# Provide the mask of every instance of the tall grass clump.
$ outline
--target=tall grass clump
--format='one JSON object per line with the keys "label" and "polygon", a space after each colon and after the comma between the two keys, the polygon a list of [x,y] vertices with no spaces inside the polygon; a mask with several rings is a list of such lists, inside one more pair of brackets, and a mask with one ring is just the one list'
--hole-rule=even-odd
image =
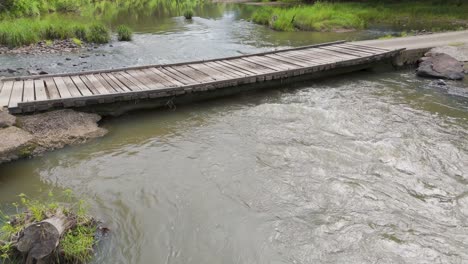
{"label": "tall grass clump", "polygon": [[131,41],[133,32],[132,31],[129,27],[124,25],[121,25],[117,27],[117,33],[119,42],[120,41]]}
{"label": "tall grass clump", "polygon": [[86,34],[85,41],[95,43],[101,44],[104,43],[108,43],[110,40],[110,33],[109,29],[105,26],[101,24],[96,23],[89,26],[89,27]]}
{"label": "tall grass clump", "polygon": [[185,19],[189,20],[192,19],[193,15],[193,11],[190,9],[189,9],[185,11],[184,14]]}

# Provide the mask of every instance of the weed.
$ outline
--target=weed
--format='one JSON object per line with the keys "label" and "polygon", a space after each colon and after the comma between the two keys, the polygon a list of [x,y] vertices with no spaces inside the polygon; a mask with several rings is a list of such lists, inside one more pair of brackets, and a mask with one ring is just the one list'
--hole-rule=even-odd
{"label": "weed", "polygon": [[193,11],[189,9],[185,11],[184,14],[185,19],[189,20],[192,19],[193,15]]}
{"label": "weed", "polygon": [[123,25],[121,25],[117,27],[117,33],[119,42],[120,41],[129,41],[132,39],[132,35],[133,33],[131,29],[127,26]]}

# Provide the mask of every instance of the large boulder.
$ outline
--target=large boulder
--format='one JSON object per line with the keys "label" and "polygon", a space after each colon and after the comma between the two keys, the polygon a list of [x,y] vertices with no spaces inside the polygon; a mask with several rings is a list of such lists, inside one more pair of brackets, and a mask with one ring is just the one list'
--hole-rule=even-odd
{"label": "large boulder", "polygon": [[17,117],[17,126],[33,135],[37,144],[41,147],[41,151],[61,148],[67,145],[82,143],[89,139],[104,136],[107,132],[107,130],[98,126],[98,122],[102,119],[99,115],[95,114],[79,112],[69,109],[66,109],[26,116]]}
{"label": "large boulder", "polygon": [[417,70],[417,75],[423,77],[441,78],[453,80],[460,80],[464,78],[464,65],[460,62],[451,56],[444,53],[428,52],[421,60],[419,66]]}
{"label": "large boulder", "polygon": [[4,109],[0,108],[0,129],[12,126],[16,123],[16,117],[12,115],[11,115],[6,111]]}
{"label": "large boulder", "polygon": [[0,163],[1,163],[16,159],[30,156],[34,151],[36,146],[34,142],[34,137],[29,133],[19,128],[11,126],[11,127],[0,129]]}

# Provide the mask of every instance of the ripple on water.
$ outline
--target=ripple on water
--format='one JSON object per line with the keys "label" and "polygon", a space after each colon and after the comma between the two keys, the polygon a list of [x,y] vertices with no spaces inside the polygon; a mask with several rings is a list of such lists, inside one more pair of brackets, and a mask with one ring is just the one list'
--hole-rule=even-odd
{"label": "ripple on water", "polygon": [[9,171],[43,178],[47,182],[72,189],[90,200],[93,211],[110,224],[113,231],[110,239],[101,250],[97,263],[464,263],[468,260],[468,142],[468,108],[464,102],[442,94],[425,90],[425,81],[408,79],[407,72],[369,75],[364,73],[326,81],[297,85],[298,89],[288,89],[249,94],[227,99],[196,104],[169,111],[134,113],[108,121],[105,125],[111,132],[108,136],[85,145],[51,153],[38,160],[27,161],[23,167],[11,167]]}

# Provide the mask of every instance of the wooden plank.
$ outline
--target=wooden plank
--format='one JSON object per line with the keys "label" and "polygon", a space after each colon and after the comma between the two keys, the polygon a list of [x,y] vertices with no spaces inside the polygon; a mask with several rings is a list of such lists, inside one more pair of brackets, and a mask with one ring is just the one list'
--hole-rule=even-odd
{"label": "wooden plank", "polygon": [[359,49],[357,49],[344,46],[337,46],[332,48],[343,51],[344,52],[351,54],[360,55],[358,56],[364,57],[373,56],[377,54],[373,52],[364,51]]}
{"label": "wooden plank", "polygon": [[78,89],[83,96],[89,96],[93,95],[93,94],[78,76],[70,76],[70,78],[71,78]]}
{"label": "wooden plank", "polygon": [[53,79],[59,92],[61,98],[68,98],[72,97],[72,96],[65,83],[62,77],[54,77],[51,79]]}
{"label": "wooden plank", "polygon": [[184,86],[185,84],[181,82],[178,81],[177,78],[167,74],[165,72],[161,71],[161,68],[149,68],[149,70],[156,74],[151,76],[155,78],[160,78],[164,79],[169,82],[176,86]]}
{"label": "wooden plank", "polygon": [[205,74],[209,76],[213,79],[217,81],[226,80],[232,78],[232,77],[221,72],[213,69],[204,64],[200,63],[198,64],[190,64],[189,67],[190,67]]}
{"label": "wooden plank", "polygon": [[[165,78],[162,73],[157,73],[148,68],[149,69],[142,69],[142,70],[146,75],[147,77],[155,82],[160,84],[164,87],[161,88],[169,88],[178,86],[178,85]],[[165,77],[169,78],[168,76]]]}
{"label": "wooden plank", "polygon": [[339,61],[343,59],[344,58],[340,56],[336,56],[336,54],[331,54],[327,52],[329,51],[313,51],[315,52],[308,51],[310,52],[304,51],[294,51],[296,52],[292,52],[293,56],[297,56],[299,58],[309,59],[318,62],[322,64],[325,64]]}
{"label": "wooden plank", "polygon": [[22,102],[23,96],[24,85],[24,81],[20,80],[21,81],[15,81],[13,85],[13,88],[8,106],[10,108],[15,108],[17,107],[19,102]]}
{"label": "wooden plank", "polygon": [[34,80],[26,80],[24,84],[24,91],[23,100],[24,102],[28,102],[35,101],[34,83]]}
{"label": "wooden plank", "polygon": [[337,47],[339,47],[351,50],[355,50],[361,52],[363,52],[374,55],[382,54],[384,52],[378,51],[377,51],[365,48],[361,48],[350,45],[344,44],[346,45],[337,45]]}
{"label": "wooden plank", "polygon": [[69,90],[72,97],[81,97],[82,95],[79,90],[76,86],[72,79],[68,76],[63,76],[65,77],[59,77],[57,78],[62,78],[68,90]]}
{"label": "wooden plank", "polygon": [[220,64],[216,62],[208,62],[204,64],[211,68],[216,70],[221,71],[227,75],[228,75],[234,78],[242,78],[247,76],[252,75],[251,73],[247,74],[244,73],[231,68],[222,64]]}
{"label": "wooden plank", "polygon": [[107,89],[109,93],[118,93],[122,91],[123,90],[117,89],[119,90],[115,90],[110,83],[106,81],[104,77],[99,74],[93,74],[94,78],[95,78]]}
{"label": "wooden plank", "polygon": [[89,75],[85,75],[85,76],[94,87],[99,93],[100,94],[109,94],[110,92],[94,75],[90,74]]}
{"label": "wooden plank", "polygon": [[39,79],[40,80],[34,80],[34,84],[35,90],[36,100],[39,101],[47,100],[48,99],[47,94],[45,87],[44,81]]}
{"label": "wooden plank", "polygon": [[3,87],[0,93],[0,107],[8,106],[10,100],[11,94],[13,87],[13,81],[7,81],[3,83]]}
{"label": "wooden plank", "polygon": [[183,72],[184,74],[197,81],[201,83],[203,83],[212,82],[216,80],[212,78],[208,75],[193,68],[188,66],[189,65],[185,65],[181,66],[173,67],[175,69],[179,71],[179,72]]}
{"label": "wooden plank", "polygon": [[198,83],[192,80],[187,80],[186,77],[180,74],[177,74],[172,71],[167,70],[169,69],[163,68],[159,68],[158,70],[175,80],[176,80],[184,85],[181,86],[197,84]]}
{"label": "wooden plank", "polygon": [[275,64],[270,62],[266,62],[263,58],[259,57],[250,57],[242,59],[248,61],[272,70],[275,71],[282,71],[289,70],[289,68],[288,67],[283,65],[278,62],[278,63],[276,66]]}
{"label": "wooden plank", "polygon": [[[218,61],[218,63],[223,64],[230,66],[232,67],[230,68],[238,69],[239,71],[249,73],[249,75],[260,75],[265,73],[265,71],[260,69],[257,69],[256,65],[254,65],[252,66],[251,64],[247,65],[247,61],[242,61],[242,62],[230,60],[225,60],[223,61]],[[259,64],[258,67],[260,67]]]}
{"label": "wooden plank", "polygon": [[130,91],[139,91],[142,89],[138,87],[139,86],[130,81],[122,75],[120,73],[122,72],[113,72],[115,73],[110,73],[106,74],[110,77],[111,76],[118,80],[120,82],[126,87],[130,89]]}
{"label": "wooden plank", "polygon": [[151,89],[148,87],[139,80],[136,78],[135,78],[126,72],[125,71],[121,71],[120,74],[132,82],[140,88],[140,90],[146,90]]}
{"label": "wooden plank", "polygon": [[257,58],[261,60],[267,65],[271,65],[280,66],[286,68],[287,70],[291,70],[296,69],[304,67],[303,66],[296,64],[273,58],[265,56],[254,56],[251,58]]}
{"label": "wooden plank", "polygon": [[355,59],[363,57],[361,56],[356,54],[352,54],[349,52],[347,52],[337,48],[323,47],[318,49],[324,50],[335,53],[335,54],[340,55],[343,57],[350,59]]}
{"label": "wooden plank", "polygon": [[156,82],[153,80],[149,78],[148,74],[141,70],[131,70],[126,72],[131,75],[135,78],[139,80],[150,89],[158,89],[166,87],[159,82]]}
{"label": "wooden plank", "polygon": [[303,61],[293,57],[284,57],[278,54],[272,54],[270,55],[265,55],[265,57],[267,57],[278,60],[283,62],[287,62],[301,67],[308,67],[312,65],[310,64],[315,64],[309,61],[307,63]]}
{"label": "wooden plank", "polygon": [[191,85],[198,84],[202,83],[181,72],[172,67],[162,67],[167,71],[172,73],[176,76],[179,76],[179,78],[184,80],[187,84]]}
{"label": "wooden plank", "polygon": [[124,92],[133,91],[129,88],[123,83],[116,78],[116,77],[109,73],[102,73],[101,76],[116,90],[121,90],[119,91]]}
{"label": "wooden plank", "polygon": [[[236,63],[243,66],[252,71],[256,71],[260,73],[258,74],[263,74],[272,73],[277,71],[268,67],[264,66],[258,64],[244,59],[245,58],[241,58],[239,59],[230,60],[230,62]],[[253,57],[248,57],[251,58]]]}
{"label": "wooden plank", "polygon": [[44,81],[46,87],[46,91],[48,95],[48,98],[53,99],[59,99],[60,97],[60,95],[55,83],[53,79],[51,78],[45,78]]}
{"label": "wooden plank", "polygon": [[361,45],[353,43],[347,42],[347,45],[361,48],[366,48],[370,50],[374,50],[378,52],[385,53],[390,51],[390,50],[382,48],[374,47],[375,46]]}
{"label": "wooden plank", "polygon": [[93,94],[94,95],[99,95],[100,93],[88,78],[84,75],[79,75],[79,77],[82,81],[88,88]]}
{"label": "wooden plank", "polygon": [[325,56],[322,54],[315,54],[311,52],[303,52],[294,51],[282,54],[277,54],[280,56],[287,56],[296,59],[302,60],[308,62],[312,62],[316,64],[324,64],[328,63],[335,62],[338,60],[340,60],[335,57]]}

